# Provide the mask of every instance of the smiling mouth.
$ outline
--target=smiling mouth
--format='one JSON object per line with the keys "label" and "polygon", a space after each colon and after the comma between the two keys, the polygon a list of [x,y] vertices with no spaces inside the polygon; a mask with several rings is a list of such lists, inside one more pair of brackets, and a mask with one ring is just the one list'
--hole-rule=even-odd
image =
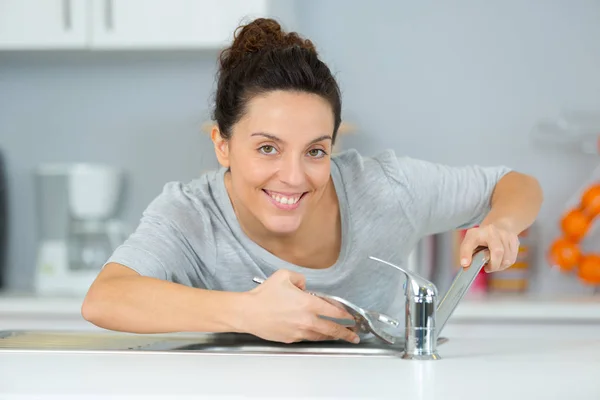
{"label": "smiling mouth", "polygon": [[276,205],[281,208],[289,209],[293,209],[297,207],[300,201],[308,192],[304,192],[299,194],[282,194],[277,192],[273,192],[263,189],[263,191],[272,201]]}

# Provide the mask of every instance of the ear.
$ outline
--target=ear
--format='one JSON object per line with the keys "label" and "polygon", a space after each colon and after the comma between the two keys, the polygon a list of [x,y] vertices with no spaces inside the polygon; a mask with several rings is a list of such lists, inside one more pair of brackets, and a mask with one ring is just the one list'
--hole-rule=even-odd
{"label": "ear", "polygon": [[229,142],[227,139],[223,138],[219,130],[218,126],[215,125],[211,131],[211,138],[214,144],[216,156],[220,164],[225,168],[229,168],[230,164],[229,159]]}

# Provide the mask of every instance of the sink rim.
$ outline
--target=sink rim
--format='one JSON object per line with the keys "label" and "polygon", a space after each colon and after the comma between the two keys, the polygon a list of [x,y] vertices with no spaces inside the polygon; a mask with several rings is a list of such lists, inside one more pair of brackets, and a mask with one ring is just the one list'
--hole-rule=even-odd
{"label": "sink rim", "polygon": [[[299,342],[288,344],[269,341],[244,333],[181,332],[160,334],[141,334],[110,331],[60,330],[0,330],[0,352],[30,352],[93,353],[144,354],[184,354],[237,355],[296,356],[300,355],[311,356],[359,356],[382,357],[400,357],[404,351],[404,341],[391,345],[375,338],[366,340],[358,344],[353,344],[341,341]],[[87,345],[68,345],[69,338],[91,340]],[[106,342],[112,339],[125,340],[120,346],[106,346]],[[437,344],[441,345],[447,342],[448,338],[440,337]],[[46,334],[47,342],[37,342],[33,340],[44,338]],[[14,339],[13,343],[2,341]],[[54,345],[52,339],[59,341]],[[68,344],[61,345],[60,340]],[[96,348],[89,343],[96,343]]]}

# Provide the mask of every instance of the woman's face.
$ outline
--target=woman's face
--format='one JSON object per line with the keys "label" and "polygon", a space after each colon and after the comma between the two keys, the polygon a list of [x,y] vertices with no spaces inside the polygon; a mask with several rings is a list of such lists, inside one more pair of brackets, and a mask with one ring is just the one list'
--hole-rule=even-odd
{"label": "woman's face", "polygon": [[245,115],[232,127],[232,135],[229,141],[216,140],[218,158],[222,165],[231,169],[230,179],[228,187],[236,208],[243,208],[246,215],[250,214],[270,232],[277,234],[289,234],[296,231],[322,198],[330,182],[330,160],[334,122],[333,112],[327,101],[318,95],[300,92],[284,91],[274,91],[253,98],[248,102]]}

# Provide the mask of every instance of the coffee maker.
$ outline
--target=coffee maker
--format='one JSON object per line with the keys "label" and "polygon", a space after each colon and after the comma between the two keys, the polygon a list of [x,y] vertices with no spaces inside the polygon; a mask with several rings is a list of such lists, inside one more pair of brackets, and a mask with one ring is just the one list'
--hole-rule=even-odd
{"label": "coffee maker", "polygon": [[47,164],[39,167],[35,174],[36,200],[39,234],[35,285],[37,293],[44,294],[71,295],[84,295],[115,248],[125,240],[125,230],[123,222],[115,218],[122,191],[123,172],[114,166],[95,164]]}

